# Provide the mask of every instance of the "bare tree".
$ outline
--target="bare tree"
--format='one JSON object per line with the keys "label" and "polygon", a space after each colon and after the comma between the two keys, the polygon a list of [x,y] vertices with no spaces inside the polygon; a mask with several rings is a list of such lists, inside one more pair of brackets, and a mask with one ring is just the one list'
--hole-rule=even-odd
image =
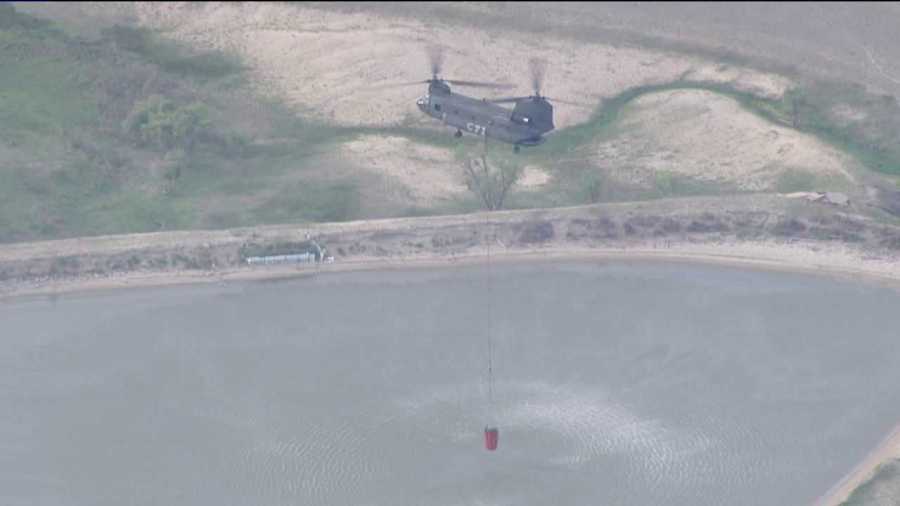
{"label": "bare tree", "polygon": [[594,204],[600,202],[604,198],[607,193],[607,184],[605,172],[601,170],[602,171],[591,171],[584,176],[583,180],[583,184],[589,203]]}
{"label": "bare tree", "polygon": [[791,124],[794,129],[799,129],[799,120],[800,116],[799,105],[799,98],[794,98],[796,99],[791,100]]}
{"label": "bare tree", "polygon": [[804,112],[803,109],[806,105],[803,97],[798,92],[794,92],[785,95],[790,101],[790,119],[792,128],[800,130],[801,126],[801,116]]}
{"label": "bare tree", "polygon": [[510,190],[521,175],[522,169],[518,163],[509,165],[499,164],[493,167],[488,163],[486,153],[477,158],[469,158],[466,167],[467,186],[476,195],[487,210],[495,210],[502,209]]}

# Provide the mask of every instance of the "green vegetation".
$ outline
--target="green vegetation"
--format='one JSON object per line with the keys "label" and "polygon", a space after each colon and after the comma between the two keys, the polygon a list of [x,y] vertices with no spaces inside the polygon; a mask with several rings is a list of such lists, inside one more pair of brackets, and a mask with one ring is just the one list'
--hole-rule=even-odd
{"label": "green vegetation", "polygon": [[781,193],[787,193],[803,191],[807,191],[814,187],[816,179],[814,174],[804,171],[793,169],[795,170],[788,170],[781,174],[776,183],[776,190]]}
{"label": "green vegetation", "polygon": [[[795,118],[794,125],[801,130],[810,132],[853,155],[868,168],[883,173],[900,177],[900,105],[894,97],[889,95],[877,96],[867,93],[861,85],[819,81],[812,83],[804,88],[793,90],[786,97],[783,109],[794,112]],[[849,111],[849,115],[856,115],[859,119],[847,118],[848,112],[842,117],[840,110]]]}
{"label": "green vegetation", "polygon": [[880,465],[874,476],[854,490],[848,498],[840,506],[882,506],[895,505],[900,498],[900,459]]}
{"label": "green vegetation", "polygon": [[154,36],[151,32],[145,29],[121,26],[116,25],[101,32],[120,49],[134,53],[163,70],[182,77],[199,78],[203,80],[219,79],[240,73],[244,68],[236,59],[219,52],[213,52],[202,54],[186,54],[182,47]]}
{"label": "green vegetation", "polygon": [[77,75],[77,65],[58,56],[64,51],[65,42],[58,40],[58,35],[43,25],[17,14],[10,16],[7,12],[13,8],[4,4],[0,4],[0,28],[0,92],[0,138],[13,146],[23,145],[44,148],[42,140],[48,134],[52,135],[64,130],[79,127],[97,115],[98,110],[95,98],[85,94],[70,85],[73,75]]}
{"label": "green vegetation", "polygon": [[158,149],[169,150],[178,148],[190,151],[199,139],[208,134],[210,126],[206,109],[202,104],[196,102],[180,107],[170,100],[158,95],[152,95],[137,102],[125,121],[124,130],[137,142],[143,146],[150,145]]}
{"label": "green vegetation", "polygon": [[341,220],[359,216],[358,186],[329,176],[320,156],[358,133],[298,118],[278,102],[262,100],[243,89],[243,67],[219,53],[194,53],[160,39],[152,32],[119,26],[100,31],[97,40],[87,40],[67,33],[50,23],[16,11],[10,4],[0,4],[0,153],[0,242],[176,229],[231,227],[272,221]]}
{"label": "green vegetation", "polygon": [[588,203],[598,203],[607,198],[609,183],[605,173],[600,171],[592,171],[582,176],[581,186],[583,187],[585,193],[584,198]]}
{"label": "green vegetation", "polygon": [[285,187],[263,205],[254,209],[253,216],[258,223],[290,223],[307,221],[316,222],[328,222],[349,220],[359,216],[359,203],[357,183],[350,181],[328,183],[314,182],[298,183]]}

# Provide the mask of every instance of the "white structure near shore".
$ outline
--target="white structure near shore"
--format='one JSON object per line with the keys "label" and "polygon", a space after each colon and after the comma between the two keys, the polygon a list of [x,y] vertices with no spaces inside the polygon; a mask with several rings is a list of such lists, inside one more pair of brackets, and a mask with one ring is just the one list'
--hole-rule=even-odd
{"label": "white structure near shore", "polygon": [[303,253],[299,254],[282,255],[268,256],[248,257],[246,261],[248,265],[265,265],[289,263],[312,263],[316,261],[316,255],[313,253]]}

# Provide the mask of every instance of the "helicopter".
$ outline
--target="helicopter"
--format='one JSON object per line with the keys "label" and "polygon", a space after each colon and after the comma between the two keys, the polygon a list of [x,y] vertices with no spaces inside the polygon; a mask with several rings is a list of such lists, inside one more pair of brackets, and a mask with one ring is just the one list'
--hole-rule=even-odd
{"label": "helicopter", "polygon": [[[450,85],[467,87],[500,88],[509,89],[515,87],[507,84],[452,80],[439,77],[443,60],[443,50],[433,45],[427,50],[431,65],[432,79],[400,84],[394,86],[428,84],[427,93],[416,100],[416,105],[422,113],[456,129],[454,136],[460,138],[463,132],[512,144],[514,152],[519,152],[521,146],[537,146],[546,141],[545,135],[555,129],[553,118],[553,107],[548,98],[540,94],[545,68],[545,62],[534,58],[529,61],[533,95],[522,97],[511,97],[495,99],[475,98],[451,91]],[[582,106],[584,105],[552,98],[556,102]],[[504,103],[515,103],[512,109],[498,105]]]}

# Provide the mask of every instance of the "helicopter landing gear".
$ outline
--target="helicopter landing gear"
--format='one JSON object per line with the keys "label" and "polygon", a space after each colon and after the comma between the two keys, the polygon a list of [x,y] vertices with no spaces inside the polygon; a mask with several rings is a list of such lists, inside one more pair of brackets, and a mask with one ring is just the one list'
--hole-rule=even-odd
{"label": "helicopter landing gear", "polygon": [[460,138],[462,137],[462,133],[461,130],[457,130],[454,134],[455,139],[456,138]]}
{"label": "helicopter landing gear", "polygon": [[514,154],[515,153],[519,153],[520,151],[520,146],[517,144],[516,143],[513,147]]}

